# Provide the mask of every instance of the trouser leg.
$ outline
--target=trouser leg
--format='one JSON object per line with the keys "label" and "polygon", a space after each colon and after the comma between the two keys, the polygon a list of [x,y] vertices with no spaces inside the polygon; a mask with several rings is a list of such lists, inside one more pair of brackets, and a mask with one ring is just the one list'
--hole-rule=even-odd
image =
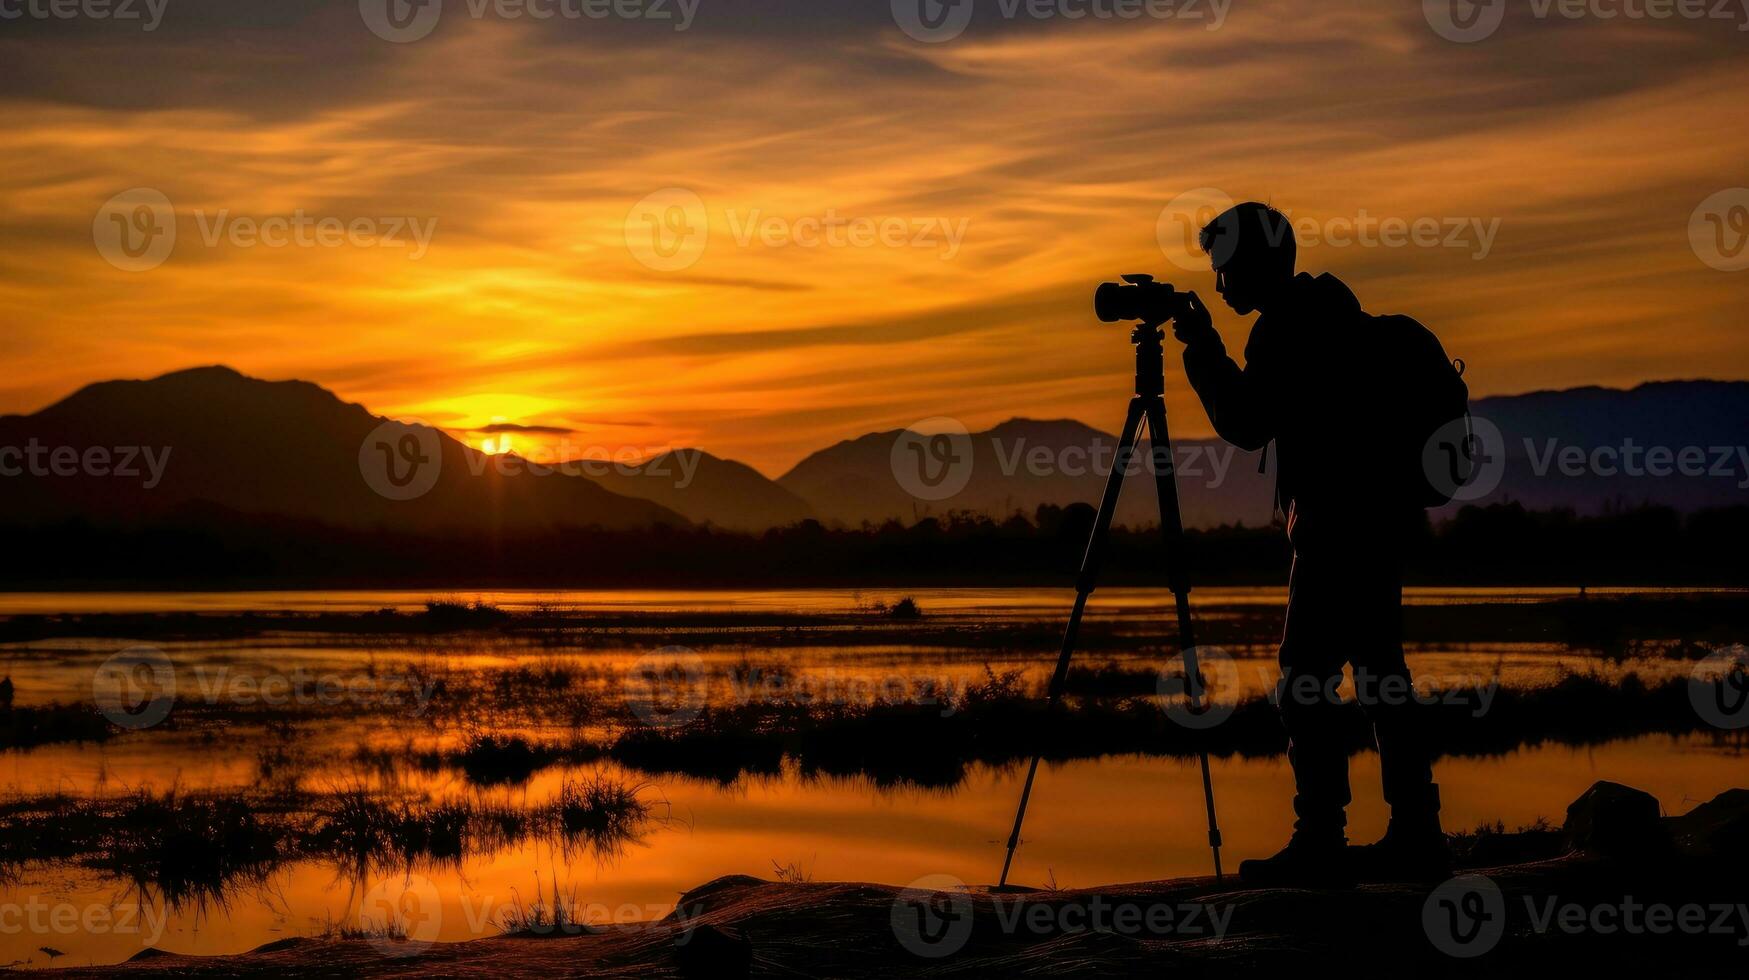
{"label": "trouser leg", "polygon": [[1362,692],[1362,705],[1372,726],[1380,759],[1384,798],[1391,808],[1393,822],[1415,829],[1436,822],[1440,806],[1437,788],[1433,781],[1427,719],[1431,706],[1423,704],[1415,697],[1412,681],[1399,646],[1394,657],[1387,655],[1380,662],[1356,664],[1357,692]]}
{"label": "trouser leg", "polygon": [[1316,563],[1297,554],[1290,580],[1288,610],[1280,652],[1282,681],[1277,693],[1280,715],[1289,739],[1289,757],[1295,780],[1296,835],[1318,841],[1345,837],[1346,807],[1350,801],[1347,747],[1341,736],[1341,706],[1331,695],[1341,678],[1342,658],[1341,647],[1328,627],[1332,612],[1332,584],[1320,572]]}
{"label": "trouser leg", "polygon": [[1405,829],[1420,830],[1436,826],[1440,800],[1432,775],[1427,713],[1433,709],[1418,699],[1404,653],[1402,625],[1402,593],[1400,561],[1392,550],[1380,548],[1373,559],[1351,570],[1349,577],[1355,591],[1354,613],[1356,642],[1352,653],[1357,697],[1372,726],[1379,754],[1384,798],[1391,807],[1393,822]]}

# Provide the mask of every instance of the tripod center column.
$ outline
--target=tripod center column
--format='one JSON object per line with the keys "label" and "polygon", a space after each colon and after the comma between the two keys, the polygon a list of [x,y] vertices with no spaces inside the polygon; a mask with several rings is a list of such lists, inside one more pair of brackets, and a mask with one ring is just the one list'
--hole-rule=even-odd
{"label": "tripod center column", "polygon": [[1162,396],[1164,391],[1162,332],[1158,327],[1144,324],[1136,329],[1131,339],[1136,345],[1135,393],[1142,397]]}

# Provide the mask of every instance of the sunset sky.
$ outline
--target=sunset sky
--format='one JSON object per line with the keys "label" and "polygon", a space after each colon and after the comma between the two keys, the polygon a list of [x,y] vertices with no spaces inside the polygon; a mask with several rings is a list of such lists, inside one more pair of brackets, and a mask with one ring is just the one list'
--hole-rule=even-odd
{"label": "sunset sky", "polygon": [[[0,22],[0,412],[32,412],[89,382],[220,362],[264,378],[307,378],[383,414],[426,419],[480,446],[495,424],[530,452],[564,435],[575,452],[696,446],[779,474],[811,450],[866,432],[949,415],[975,429],[1012,416],[1073,417],[1110,430],[1120,423],[1131,370],[1125,331],[1091,317],[1091,288],[1123,272],[1149,272],[1214,298],[1211,272],[1185,269],[1175,210],[1219,197],[1268,200],[1319,233],[1388,218],[1460,228],[1457,247],[1316,243],[1302,249],[1302,267],[1345,277],[1372,311],[1415,314],[1467,362],[1474,395],[1683,377],[1749,378],[1749,272],[1712,269],[1690,244],[1690,217],[1710,195],[1749,184],[1749,14],[1701,21],[1536,17],[1529,2],[1512,2],[1495,36],[1470,44],[1442,39],[1418,2],[1245,0],[1194,4],[1173,19],[1003,17],[998,0],[984,0],[960,37],[926,45],[906,35],[880,0],[700,0],[685,31],[673,21],[514,16],[449,0],[429,37],[393,44],[370,31],[355,0],[165,0],[159,25],[46,18]],[[115,268],[95,241],[107,201],[134,187],[161,191],[177,215],[174,253],[148,272]],[[239,242],[237,224],[301,215],[390,231],[409,221],[430,231],[429,243],[266,246]],[[699,205],[709,232],[701,254],[655,255],[646,218],[685,232]],[[797,243],[826,219],[886,221],[889,242]],[[1168,378],[1177,435],[1209,433],[1175,366]],[[1215,321],[1237,353],[1250,324],[1220,308]]]}

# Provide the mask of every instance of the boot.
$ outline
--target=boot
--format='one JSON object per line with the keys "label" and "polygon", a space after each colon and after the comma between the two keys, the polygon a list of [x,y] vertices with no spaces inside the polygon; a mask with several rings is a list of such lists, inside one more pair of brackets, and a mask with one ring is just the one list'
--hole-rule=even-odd
{"label": "boot", "polygon": [[1238,871],[1241,879],[1245,884],[1257,887],[1288,887],[1339,888],[1351,886],[1354,882],[1347,860],[1345,841],[1341,836],[1311,835],[1296,831],[1286,847],[1271,858],[1241,861]]}
{"label": "boot", "polygon": [[1374,844],[1348,848],[1351,866],[1357,879],[1364,882],[1408,881],[1439,881],[1451,877],[1451,853],[1447,839],[1440,825],[1437,786],[1429,786],[1429,804],[1406,813],[1395,807],[1384,838]]}

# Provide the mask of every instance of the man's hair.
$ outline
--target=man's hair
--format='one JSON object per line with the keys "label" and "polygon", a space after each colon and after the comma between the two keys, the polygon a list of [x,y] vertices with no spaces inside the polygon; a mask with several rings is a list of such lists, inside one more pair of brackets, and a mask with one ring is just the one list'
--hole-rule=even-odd
{"label": "man's hair", "polygon": [[1246,269],[1273,270],[1285,275],[1293,274],[1297,255],[1297,246],[1290,220],[1281,212],[1266,204],[1255,202],[1247,202],[1234,206],[1216,217],[1199,232],[1199,244],[1217,269],[1234,263]]}

